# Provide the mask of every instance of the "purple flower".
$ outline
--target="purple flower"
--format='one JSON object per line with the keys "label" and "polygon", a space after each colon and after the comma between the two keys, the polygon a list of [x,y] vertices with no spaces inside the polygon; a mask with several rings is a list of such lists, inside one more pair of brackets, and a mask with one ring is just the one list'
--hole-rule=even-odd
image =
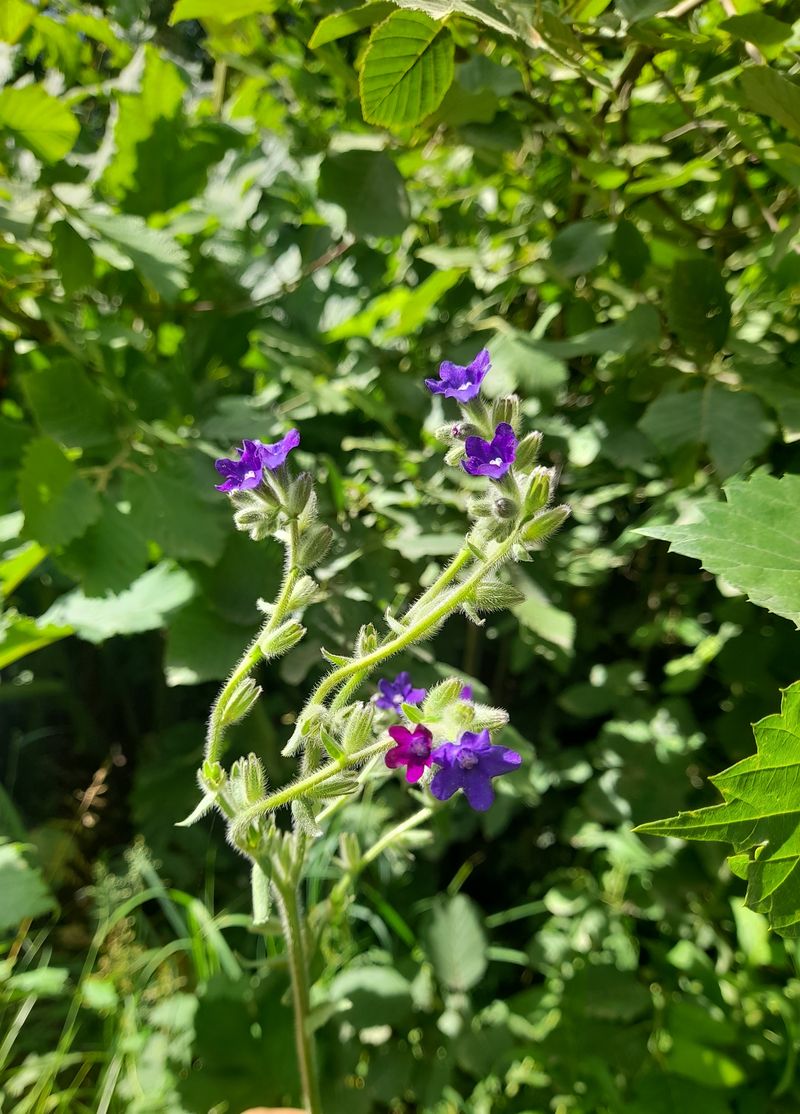
{"label": "purple flower", "polygon": [[474,476],[487,476],[493,479],[499,479],[507,473],[515,458],[517,443],[517,439],[511,426],[507,423],[500,423],[497,427],[491,443],[476,436],[471,436],[466,439],[465,445],[466,459],[462,461],[462,466],[467,473]]}
{"label": "purple flower", "polygon": [[473,698],[473,689],[471,685],[464,685],[461,690],[459,695],[459,699],[466,701],[471,701]]}
{"label": "purple flower", "polygon": [[431,392],[436,393],[465,402],[474,398],[479,394],[481,383],[492,366],[489,351],[483,348],[467,367],[456,365],[448,361],[442,362],[439,367],[439,379],[425,379],[426,385]]}
{"label": "purple flower", "polygon": [[431,763],[431,749],[432,735],[429,729],[423,725],[416,725],[412,732],[402,725],[389,728],[389,733],[396,745],[385,754],[386,766],[392,769],[406,765],[406,779],[408,783],[415,783],[419,781],[425,770]]}
{"label": "purple flower", "polygon": [[271,444],[264,444],[257,440],[244,440],[241,449],[236,450],[239,454],[239,459],[220,458],[215,463],[215,468],[225,479],[223,483],[216,486],[217,490],[228,492],[255,488],[262,480],[264,470],[272,471],[284,463],[289,452],[300,444],[300,435],[296,429],[292,429],[278,442]]}
{"label": "purple flower", "polygon": [[441,767],[434,775],[431,784],[431,792],[438,800],[447,800],[459,789],[463,790],[469,804],[474,810],[482,812],[488,810],[494,800],[494,791],[490,779],[515,770],[521,763],[521,755],[503,746],[491,744],[488,729],[478,733],[464,732],[459,743],[445,743],[434,750],[431,755],[431,760]]}
{"label": "purple flower", "polygon": [[427,696],[427,690],[414,688],[411,681],[409,673],[404,671],[398,674],[393,682],[383,679],[378,682],[380,693],[376,700],[376,707],[391,711],[399,711],[402,704],[417,705]]}

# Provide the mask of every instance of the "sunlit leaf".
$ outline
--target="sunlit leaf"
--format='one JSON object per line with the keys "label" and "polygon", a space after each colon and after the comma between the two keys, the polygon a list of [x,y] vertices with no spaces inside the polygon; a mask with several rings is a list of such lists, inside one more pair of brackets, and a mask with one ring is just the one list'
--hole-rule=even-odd
{"label": "sunlit leaf", "polygon": [[367,122],[389,127],[414,124],[431,114],[440,104],[453,79],[454,71],[454,45],[449,30],[423,14],[395,12],[372,33],[360,74],[360,88],[362,111]]}

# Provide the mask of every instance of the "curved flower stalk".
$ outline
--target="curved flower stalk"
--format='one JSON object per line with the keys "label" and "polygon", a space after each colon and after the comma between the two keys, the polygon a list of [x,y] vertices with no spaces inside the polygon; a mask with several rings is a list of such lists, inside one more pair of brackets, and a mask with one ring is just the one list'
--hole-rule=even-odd
{"label": "curved flower stalk", "polygon": [[[283,753],[297,758],[298,775],[287,784],[270,790],[261,762],[254,754],[223,767],[227,729],[250,711],[262,693],[252,674],[259,662],[285,654],[303,638],[302,611],[322,596],[310,570],[322,560],[332,541],[331,529],[319,522],[311,474],[291,472],[290,456],[301,440],[296,429],[272,444],[246,440],[236,457],[215,462],[234,510],[234,524],[257,541],[271,534],[283,543],[286,553],[283,582],[273,603],[259,602],[265,621],[217,697],[210,714],[204,762],[198,774],[203,799],[184,824],[191,824],[214,808],[226,818],[230,842],[251,861],[254,923],[266,921],[272,899],[277,903],[285,931],[297,1023],[297,1047],[306,1104],[311,1114],[320,1111],[313,1046],[306,1022],[309,1001],[307,941],[300,892],[307,847],[344,798],[357,794],[364,783],[359,771],[381,755],[388,769],[404,768],[406,781],[441,802],[461,791],[470,807],[483,812],[494,800],[493,779],[514,771],[521,756],[492,742],[490,733],[508,722],[505,711],[474,703],[459,679],[447,679],[429,691],[415,687],[408,672],[380,681],[374,699],[358,699],[359,691],[372,673],[395,655],[433,636],[457,610],[480,625],[483,613],[510,607],[522,596],[498,575],[508,562],[527,560],[566,519],[570,509],[553,505],[555,470],[536,465],[541,434],[521,431],[518,398],[511,396],[487,405],[480,397],[481,385],[492,366],[485,349],[466,367],[443,362],[437,379],[426,379],[427,388],[460,406],[460,418],[437,432],[447,446],[446,461],[475,489],[469,501],[470,525],[462,547],[428,588],[400,614],[385,613],[382,633],[370,623],[360,629],[349,653],[321,651],[332,667],[316,686],[298,715]],[[342,854],[350,880],[385,849],[422,837],[415,829],[429,818],[431,807],[426,806],[380,838],[374,849]],[[292,828],[282,832],[274,822],[277,809],[291,806]]]}

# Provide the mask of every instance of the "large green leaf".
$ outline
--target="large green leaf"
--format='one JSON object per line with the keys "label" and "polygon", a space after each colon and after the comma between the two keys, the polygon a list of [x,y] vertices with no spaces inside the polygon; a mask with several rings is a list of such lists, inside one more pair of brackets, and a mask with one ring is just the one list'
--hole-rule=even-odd
{"label": "large green leaf", "polygon": [[460,992],[467,991],[476,985],[485,973],[488,962],[486,953],[487,947],[486,935],[479,915],[473,903],[464,894],[458,894],[453,897],[441,899],[435,906],[427,935],[428,950],[437,976],[448,990]]}
{"label": "large green leaf", "polygon": [[52,96],[39,85],[33,84],[18,88],[6,88],[0,92],[0,130],[6,130],[44,161],[53,162],[63,159],[72,148],[79,132],[79,123],[65,103]]}
{"label": "large green leaf", "polygon": [[404,180],[393,160],[385,152],[363,151],[356,150],[328,156],[322,164],[319,183],[320,196],[339,205],[345,210],[349,227],[358,235],[387,236],[400,236],[406,227],[409,217],[409,207]]}
{"label": "large green leaf", "polygon": [[698,386],[686,391],[661,394],[648,408],[639,425],[665,455],[671,455],[691,445],[705,445],[716,468],[724,478],[740,469],[769,444],[773,429],[758,398],[746,391],[733,391],[713,382],[702,387]]}
{"label": "large green leaf", "polygon": [[187,286],[189,262],[187,252],[167,231],[150,227],[141,217],[127,214],[92,212],[80,214],[82,220],[100,237],[89,242],[94,253],[119,269],[135,269],[142,279],[166,300],[173,300]]}
{"label": "large green leaf", "polygon": [[396,12],[376,28],[371,36],[360,74],[360,92],[363,115],[366,122],[389,127],[416,124],[438,108],[452,82],[454,74],[454,45],[450,31],[424,14]]}
{"label": "large green leaf", "polygon": [[95,492],[55,442],[46,438],[37,438],[26,445],[19,481],[19,494],[20,504],[25,515],[25,534],[46,546],[62,546],[81,536],[101,514],[101,504]]}
{"label": "large green leaf", "polygon": [[756,604],[787,618],[800,627],[800,476],[788,475],[779,479],[758,472],[747,481],[733,481],[724,487],[726,502],[700,502],[693,507],[693,521],[671,526],[646,526],[639,531],[647,536],[669,541],[671,550],[699,559],[707,570],[722,577]]}
{"label": "large green leaf", "polygon": [[733,872],[748,882],[746,902],[750,908],[767,916],[773,928],[784,936],[800,937],[800,730],[800,681],[784,691],[780,714],[770,715],[753,726],[758,752],[710,779],[724,797],[724,803],[677,815],[671,818],[646,824],[636,830],[641,833],[697,840],[731,842],[735,852],[730,861]]}
{"label": "large green leaf", "polygon": [[373,0],[356,8],[329,15],[322,19],[315,29],[308,43],[309,48],[315,49],[370,26],[392,13],[393,7],[391,0]]}
{"label": "large green leaf", "polygon": [[216,23],[226,24],[251,15],[268,13],[276,7],[275,2],[270,0],[226,0],[225,4],[218,0],[177,0],[170,16],[170,24],[191,20],[209,20]]}
{"label": "large green leaf", "polygon": [[79,581],[85,594],[91,597],[120,592],[129,587],[147,568],[149,561],[147,540],[131,523],[130,515],[121,513],[113,503],[105,500],[101,517],[81,537],[70,544],[57,558],[58,565]]}
{"label": "large green leaf", "polygon": [[22,385],[33,413],[43,432],[66,446],[84,448],[113,440],[115,435],[110,408],[98,385],[92,382],[84,370],[74,361],[62,360],[42,370],[29,373],[22,379]]}
{"label": "large green leaf", "polygon": [[18,42],[36,17],[37,13],[36,8],[26,0],[5,0],[0,8],[0,42],[13,45]]}
{"label": "large green leaf", "polygon": [[13,610],[7,610],[0,615],[0,669],[73,633],[72,629],[69,625],[50,623],[44,619],[38,620],[19,614]]}
{"label": "large green leaf", "polygon": [[770,117],[780,125],[796,135],[800,136],[800,85],[787,79],[768,66],[754,66],[746,69],[741,76],[740,83],[745,104],[754,111]]}
{"label": "large green leaf", "polygon": [[706,363],[725,343],[731,319],[730,299],[718,268],[710,258],[678,260],[674,266],[670,283],[667,309],[670,325],[691,355]]}

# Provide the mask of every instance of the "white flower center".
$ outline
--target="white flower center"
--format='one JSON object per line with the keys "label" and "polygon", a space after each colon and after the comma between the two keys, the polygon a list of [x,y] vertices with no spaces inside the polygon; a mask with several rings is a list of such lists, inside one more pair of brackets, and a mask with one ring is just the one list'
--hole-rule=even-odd
{"label": "white flower center", "polygon": [[466,770],[474,768],[478,763],[479,760],[477,755],[471,751],[466,751],[458,755],[458,763],[461,768]]}
{"label": "white flower center", "polygon": [[496,457],[490,461],[490,465],[495,466],[500,466],[504,463],[500,457]]}
{"label": "white flower center", "polygon": [[468,382],[463,385],[455,389],[457,393],[464,393],[471,390],[474,385],[472,382]]}

